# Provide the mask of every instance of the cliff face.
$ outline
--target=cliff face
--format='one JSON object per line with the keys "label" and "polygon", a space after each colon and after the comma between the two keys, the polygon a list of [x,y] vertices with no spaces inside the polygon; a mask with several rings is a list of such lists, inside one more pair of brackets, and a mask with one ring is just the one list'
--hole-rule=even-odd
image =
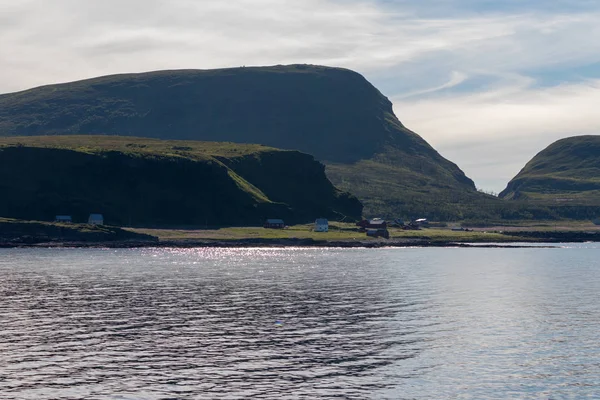
{"label": "cliff face", "polygon": [[149,73],[116,75],[57,85],[52,85],[0,96],[0,136],[26,135],[104,134],[171,139],[226,141],[241,143],[257,143],[280,148],[297,150],[313,155],[327,165],[326,173],[335,185],[354,194],[365,203],[367,215],[445,218],[458,218],[474,202],[480,198],[472,181],[454,164],[444,158],[418,135],[404,127],[394,114],[391,102],[358,73],[344,69],[303,65],[205,70],[158,71]]}
{"label": "cliff face", "polygon": [[252,184],[274,202],[286,204],[295,209],[307,209],[312,211],[305,218],[310,219],[317,215],[329,216],[338,219],[342,219],[347,216],[353,219],[360,216],[362,211],[358,204],[358,200],[351,194],[332,187],[331,183],[325,176],[325,166],[306,154],[294,151],[278,152],[266,152],[232,158],[216,157],[243,178]]}
{"label": "cliff face", "polygon": [[[361,216],[362,206],[357,199],[336,189],[326,178],[322,165],[311,156],[293,151],[283,151],[266,147],[196,142],[164,141],[135,138],[80,136],[55,137],[0,139],[0,185],[3,195],[0,199],[0,216],[24,219],[48,220],[59,214],[72,215],[77,222],[86,221],[89,213],[102,213],[109,224],[146,226],[203,225],[261,225],[265,218],[284,218],[288,223],[309,222],[320,216],[355,219]],[[290,178],[296,179],[292,190],[288,188]],[[271,160],[276,160],[277,169],[273,167]]]}

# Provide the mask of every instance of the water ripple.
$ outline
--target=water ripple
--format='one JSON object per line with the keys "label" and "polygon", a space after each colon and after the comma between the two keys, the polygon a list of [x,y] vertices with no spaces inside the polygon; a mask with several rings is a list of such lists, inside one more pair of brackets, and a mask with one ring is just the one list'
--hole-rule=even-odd
{"label": "water ripple", "polygon": [[218,399],[391,398],[580,398],[597,396],[600,371],[597,292],[600,287],[600,271],[589,260],[595,260],[597,249],[580,249],[579,258],[569,249],[392,249],[381,250],[281,249],[14,250],[0,250],[0,399]]}

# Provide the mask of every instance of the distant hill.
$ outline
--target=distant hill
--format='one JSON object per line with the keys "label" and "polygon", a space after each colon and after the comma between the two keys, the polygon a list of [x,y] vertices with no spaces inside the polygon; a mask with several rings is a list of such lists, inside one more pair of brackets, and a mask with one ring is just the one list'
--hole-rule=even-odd
{"label": "distant hill", "polygon": [[90,213],[102,213],[107,224],[140,226],[243,225],[261,225],[266,218],[282,218],[288,223],[310,222],[319,217],[351,220],[360,218],[362,209],[360,202],[350,194],[337,190],[325,176],[324,167],[311,156],[295,151],[285,151],[258,145],[189,141],[166,141],[128,137],[106,136],[38,136],[0,138],[0,216],[30,220],[52,220],[55,215],[72,215],[75,222],[85,222]]}
{"label": "distant hill", "polygon": [[550,207],[562,216],[575,218],[582,217],[594,218],[600,215],[600,136],[577,136],[558,140],[539,153],[531,160],[525,166],[508,184],[499,196],[504,199],[540,204]]}
{"label": "distant hill", "polygon": [[445,159],[417,134],[407,129],[394,115],[391,102],[359,74],[349,70],[309,65],[282,66],[209,70],[182,70],[116,75],[63,84],[45,86],[21,92],[0,95],[0,136],[27,135],[104,134],[170,139],[258,143],[279,148],[299,150],[313,155],[327,165],[326,173],[335,185],[358,196],[365,203],[365,215],[395,217],[427,217],[441,219],[453,219],[484,214],[479,203],[495,201],[477,192],[473,183],[455,164]]}

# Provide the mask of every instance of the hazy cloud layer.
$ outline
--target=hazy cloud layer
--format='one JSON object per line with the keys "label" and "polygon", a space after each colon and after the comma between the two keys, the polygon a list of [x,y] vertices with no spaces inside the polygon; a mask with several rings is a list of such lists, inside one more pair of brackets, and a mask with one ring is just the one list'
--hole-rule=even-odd
{"label": "hazy cloud layer", "polygon": [[599,134],[600,118],[592,108],[600,99],[600,6],[591,1],[570,2],[504,1],[445,0],[417,2],[397,0],[364,1],[308,0],[301,1],[269,0],[234,0],[230,1],[160,0],[52,0],[0,0],[0,92],[20,90],[39,85],[73,80],[114,73],[169,69],[308,63],[342,66],[360,71],[394,102],[398,117],[458,165],[483,188],[499,191],[530,157],[557,138],[579,134]]}

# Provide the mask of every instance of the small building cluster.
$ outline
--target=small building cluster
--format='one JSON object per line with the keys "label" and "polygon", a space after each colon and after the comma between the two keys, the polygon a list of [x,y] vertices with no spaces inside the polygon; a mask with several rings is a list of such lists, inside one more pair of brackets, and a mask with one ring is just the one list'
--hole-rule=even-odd
{"label": "small building cluster", "polygon": [[374,218],[372,219],[368,219],[362,220],[355,224],[359,227],[359,232],[366,232],[366,235],[372,237],[381,237],[389,239],[390,235],[388,229],[388,222],[380,218]]}
{"label": "small building cluster", "polygon": [[[370,237],[382,237],[386,239],[390,238],[388,227],[394,227],[406,230],[418,230],[429,225],[429,221],[425,218],[420,218],[413,220],[406,225],[403,221],[398,219],[391,222],[391,223],[381,218],[373,218],[371,219],[363,219],[355,224],[359,227],[358,231],[364,233]],[[315,221],[313,231],[316,232],[328,232],[329,228],[328,220],[325,218],[317,218]],[[284,221],[281,219],[267,219],[264,224],[264,228],[273,229],[282,229],[286,228]]]}
{"label": "small building cluster", "polygon": [[[93,225],[104,225],[104,218],[102,214],[90,214],[87,223]],[[55,218],[55,222],[70,223],[74,222],[73,221],[72,216],[68,215],[56,215]]]}
{"label": "small building cluster", "polygon": [[367,229],[366,231],[366,235],[372,237],[382,237],[386,239],[389,239],[390,235],[388,230],[386,229]]}
{"label": "small building cluster", "polygon": [[[267,219],[262,227],[269,229],[285,229],[285,224],[282,219]],[[314,232],[328,232],[329,228],[328,221],[326,218],[316,218],[314,226]]]}

